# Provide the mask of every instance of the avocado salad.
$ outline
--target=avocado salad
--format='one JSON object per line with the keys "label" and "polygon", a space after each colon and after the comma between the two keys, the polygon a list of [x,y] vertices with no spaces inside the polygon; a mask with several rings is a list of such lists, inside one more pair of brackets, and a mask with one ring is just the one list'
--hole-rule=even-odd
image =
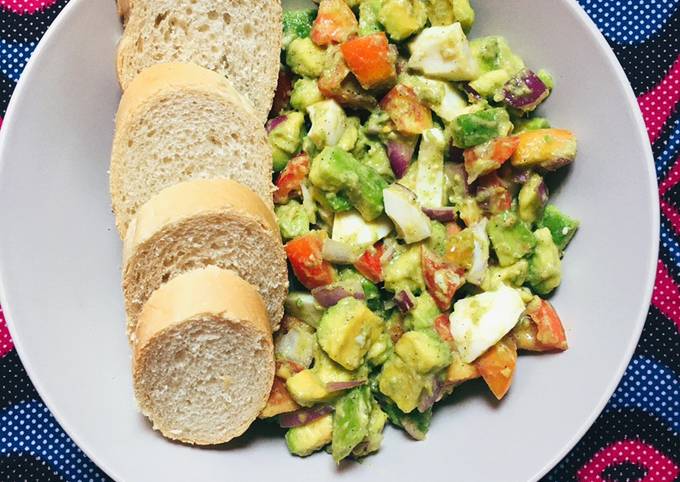
{"label": "avocado salad", "polygon": [[518,351],[564,351],[568,347],[562,322],[547,298],[560,284],[563,253],[580,224],[549,202],[546,176],[575,160],[577,143],[572,131],[552,127],[547,119],[535,115],[535,109],[549,97],[555,84],[549,72],[529,69],[502,36],[471,36],[475,13],[468,0],[321,0],[317,9],[285,11],[281,73],[267,132],[274,158],[275,210],[289,263],[291,285],[280,330],[275,334],[276,374],[274,385],[262,418],[277,417],[290,452],[303,457],[325,448],[337,462],[347,457],[359,458],[379,450],[386,422],[404,430],[415,440],[424,440],[431,422],[433,406],[464,382],[480,377],[497,399],[504,398],[513,380]]}

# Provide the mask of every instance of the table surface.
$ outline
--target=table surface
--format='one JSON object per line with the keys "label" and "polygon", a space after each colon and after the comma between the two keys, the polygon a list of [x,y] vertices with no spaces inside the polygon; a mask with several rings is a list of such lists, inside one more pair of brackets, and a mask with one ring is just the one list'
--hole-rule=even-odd
{"label": "table surface", "polygon": [[[640,342],[619,386],[601,415],[579,443],[544,480],[553,481],[671,481],[680,479],[680,153],[680,0],[578,0],[604,34],[623,66],[635,92],[647,127],[655,158],[661,206],[661,244],[654,295]],[[0,308],[0,480],[62,480],[110,480],[69,438],[55,420],[34,389],[14,348]],[[68,0],[0,0],[0,125],[15,85],[36,44]]]}

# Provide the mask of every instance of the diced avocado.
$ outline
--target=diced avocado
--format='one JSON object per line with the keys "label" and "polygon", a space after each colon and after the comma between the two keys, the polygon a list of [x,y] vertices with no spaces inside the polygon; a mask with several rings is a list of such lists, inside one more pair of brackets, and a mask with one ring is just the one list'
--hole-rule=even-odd
{"label": "diced avocado", "polygon": [[371,347],[366,355],[366,359],[373,367],[382,365],[389,357],[393,353],[394,345],[388,333],[382,333]]}
{"label": "diced avocado", "polygon": [[428,0],[427,5],[428,15],[430,22],[433,26],[442,26],[451,24],[455,22],[460,22],[463,29],[466,33],[470,31],[475,18],[475,14],[470,4],[469,0]]}
{"label": "diced avocado", "polygon": [[460,148],[468,148],[488,141],[494,138],[508,135],[513,127],[508,114],[506,110],[502,108],[491,108],[477,112],[463,115],[456,118],[450,125],[452,138],[455,145]]}
{"label": "diced avocado", "polygon": [[431,221],[431,235],[426,242],[429,249],[439,256],[444,256],[446,251],[447,239],[447,229],[445,225],[437,221]]}
{"label": "diced avocado", "polygon": [[551,127],[550,122],[544,118],[536,117],[534,118],[522,119],[522,118],[513,120],[514,126],[513,134],[519,134],[526,131],[534,130],[547,129]]}
{"label": "diced avocado", "polygon": [[427,12],[422,0],[383,0],[379,13],[378,18],[380,22],[385,28],[391,39],[398,41],[405,39],[420,31],[425,25],[427,21]]}
{"label": "diced avocado", "polygon": [[285,312],[303,321],[312,327],[317,328],[320,320],[325,310],[319,305],[311,294],[303,292],[291,292],[286,296],[285,307]]}
{"label": "diced avocado", "polygon": [[368,434],[369,422],[372,409],[372,399],[369,386],[361,386],[350,391],[338,400],[335,405],[335,411],[333,419],[332,446],[332,456],[337,463],[349,455],[352,451]]}
{"label": "diced avocado", "polygon": [[521,219],[530,225],[537,221],[542,215],[543,210],[548,197],[547,190],[541,176],[533,172],[518,193],[518,212]]}
{"label": "diced avocado", "polygon": [[392,134],[394,130],[394,126],[388,113],[381,109],[377,108],[372,111],[366,121],[364,128],[367,134],[378,136],[383,140],[386,140],[390,134]]}
{"label": "diced avocado", "polygon": [[300,111],[305,112],[309,106],[324,100],[324,98],[320,91],[316,79],[303,78],[297,80],[294,85],[293,90],[291,94],[290,103],[293,108]]}
{"label": "diced avocado", "polygon": [[413,368],[420,374],[429,374],[446,367],[451,363],[452,359],[451,351],[449,347],[437,334],[433,329],[428,330],[421,330],[409,331],[402,335],[395,346],[395,352],[405,363]]}
{"label": "diced avocado", "polygon": [[319,450],[331,442],[333,429],[333,414],[328,414],[305,425],[291,428],[286,432],[285,439],[289,450],[292,454],[304,457],[309,455]]}
{"label": "diced avocado", "polygon": [[359,118],[355,117],[347,118],[345,130],[342,135],[338,142],[337,146],[342,149],[349,152],[353,150],[357,142],[359,133],[360,126],[360,122]]}
{"label": "diced avocado", "polygon": [[387,418],[387,414],[381,409],[379,404],[372,398],[372,406],[368,426],[368,433],[362,442],[353,449],[352,454],[358,457],[362,457],[379,450],[383,437],[383,431]]}
{"label": "diced avocado", "polygon": [[291,157],[298,152],[301,144],[302,130],[304,123],[304,114],[297,112],[285,113],[285,119],[277,125],[269,134],[268,138],[273,151],[274,170],[279,171],[283,169]]}
{"label": "diced avocado", "polygon": [[307,213],[303,206],[297,200],[291,200],[286,204],[275,207],[275,212],[283,240],[293,239],[309,232],[310,226],[310,222],[308,218]]}
{"label": "diced avocado", "polygon": [[355,370],[363,363],[364,358],[370,347],[378,338],[382,330],[383,322],[379,317],[369,310],[366,304],[352,297],[341,299],[336,305],[329,308],[321,319],[317,333],[319,343],[321,347],[329,356],[333,360],[349,370]]}
{"label": "diced avocado", "polygon": [[383,193],[385,212],[392,221],[396,229],[398,236],[408,244],[416,243],[429,237],[431,233],[430,220],[423,212],[415,194],[401,184],[395,183],[384,189]]}
{"label": "diced avocado", "polygon": [[320,76],[323,70],[325,57],[325,51],[312,42],[311,38],[297,38],[291,41],[286,50],[286,64],[290,67],[292,71],[301,76],[316,78]]}
{"label": "diced avocado", "polygon": [[448,148],[443,131],[435,127],[424,132],[421,140],[418,154],[415,192],[417,196],[419,204],[424,207],[440,207],[444,205],[445,197],[444,158],[444,151]]}
{"label": "diced avocado", "polygon": [[320,190],[315,190],[315,199],[325,208],[335,213],[349,211],[352,209],[352,205],[347,196],[342,193],[325,192]]}
{"label": "diced avocado", "polygon": [[277,359],[290,360],[295,362],[306,368],[310,366],[313,360],[313,352],[316,341],[312,328],[302,322],[298,321],[289,328],[286,333],[280,334],[276,337],[275,344],[275,354]]}
{"label": "diced avocado", "polygon": [[380,291],[376,285],[352,268],[348,268],[341,270],[338,274],[338,284],[342,286],[343,284],[354,285],[359,284],[362,288],[367,306],[371,309],[371,305],[376,301],[380,301]]}
{"label": "diced avocado", "polygon": [[478,77],[480,73],[477,61],[473,56],[467,39],[459,22],[446,26],[439,26],[426,28],[410,43],[409,47],[411,54],[408,64],[409,68],[430,77],[450,81],[470,81]]}
{"label": "diced avocado", "polygon": [[384,288],[394,293],[407,289],[415,293],[419,293],[425,289],[421,263],[421,251],[420,246],[412,246],[407,251],[391,260],[384,269]]}
{"label": "diced avocado", "polygon": [[311,369],[305,369],[295,374],[286,380],[286,386],[293,399],[301,406],[311,406],[316,403],[328,401],[334,397],[336,393],[329,392],[326,388],[325,383],[321,381],[318,375]]}
{"label": "diced avocado", "polygon": [[379,378],[379,391],[394,401],[401,412],[408,413],[412,411],[416,408],[421,395],[423,391],[428,385],[428,380],[426,376],[421,375],[413,368],[404,362],[399,356],[395,354],[383,365]]}
{"label": "diced avocado", "polygon": [[307,137],[318,150],[322,149],[327,146],[335,146],[341,138],[345,130],[347,117],[343,109],[333,100],[325,100],[311,105],[306,108],[312,125],[307,135]]}
{"label": "diced avocado", "polygon": [[561,262],[559,250],[553,241],[551,233],[548,228],[542,228],[535,231],[536,246],[533,254],[529,260],[529,268],[527,280],[534,291],[540,295],[546,295],[555,289],[561,283]]}
{"label": "diced avocado", "polygon": [[549,72],[544,69],[542,69],[535,73],[541,81],[549,88],[547,89],[553,90],[554,88],[554,80],[552,76]]}
{"label": "diced avocado", "polygon": [[468,84],[478,93],[482,96],[488,98],[493,98],[496,93],[501,90],[504,86],[512,77],[504,69],[498,69],[483,74],[475,80]]}
{"label": "diced avocado", "polygon": [[313,371],[324,385],[328,383],[349,381],[361,379],[365,379],[367,375],[363,367],[355,371],[348,370],[343,367],[331,359],[322,348],[317,345],[314,351],[314,362]]}
{"label": "diced avocado", "polygon": [[414,411],[403,416],[400,421],[401,425],[413,439],[420,441],[424,440],[429,429],[432,417],[432,409],[430,408],[424,412]]}
{"label": "diced avocado", "polygon": [[493,216],[490,220],[487,226],[487,232],[499,262],[502,267],[506,267],[515,263],[520,259],[529,254],[534,248],[537,242],[534,235],[526,224],[512,211],[508,210]]}
{"label": "diced avocado", "polygon": [[555,205],[549,204],[545,209],[542,217],[538,224],[540,227],[544,227],[549,229],[554,242],[561,251],[565,249],[575,234],[579,226],[579,222],[561,212]]}
{"label": "diced avocado", "polygon": [[450,205],[457,206],[462,202],[464,198],[468,197],[468,186],[466,180],[467,175],[463,163],[446,162],[444,168],[448,198]]}
{"label": "diced avocado", "polygon": [[524,63],[521,58],[515,55],[511,50],[507,42],[503,37],[497,36],[489,36],[474,39],[469,43],[474,56],[477,60],[482,73],[486,73],[492,71],[501,69],[504,70],[511,76],[524,68]]}
{"label": "diced avocado", "polygon": [[494,291],[502,284],[506,284],[518,288],[522,286],[526,281],[528,273],[528,261],[525,259],[521,259],[515,263],[506,267],[494,266],[490,267],[480,287],[485,291]]}
{"label": "diced avocado", "polygon": [[296,38],[304,38],[309,37],[312,27],[313,22],[317,14],[317,9],[305,9],[303,10],[285,10],[283,13],[283,47],[287,48],[290,43]]}
{"label": "diced avocado", "polygon": [[386,181],[373,169],[361,163],[350,154],[337,147],[327,147],[313,160],[309,176],[310,181],[320,189],[330,192],[339,192],[345,194],[353,205],[361,214],[365,220],[371,221],[379,217],[383,211],[383,190],[387,185]]}
{"label": "diced avocado", "polygon": [[369,139],[365,132],[365,127],[359,130],[357,141],[352,152],[352,153],[359,161],[370,167],[383,177],[386,181],[390,182],[394,180],[394,174],[385,148],[380,141]]}
{"label": "diced avocado", "polygon": [[433,79],[418,75],[410,75],[403,72],[399,77],[399,82],[412,88],[419,100],[434,111],[441,119],[447,122],[451,122],[454,118],[465,113],[469,113],[471,108],[463,96],[449,83],[445,81]]}
{"label": "diced avocado", "polygon": [[382,27],[378,19],[381,7],[382,0],[361,0],[359,7],[359,35],[363,36],[382,31]]}
{"label": "diced avocado", "polygon": [[434,321],[441,313],[432,297],[427,291],[423,291],[416,299],[416,303],[412,310],[409,311],[404,318],[404,324],[407,329],[412,330],[419,330],[431,328],[434,326]]}

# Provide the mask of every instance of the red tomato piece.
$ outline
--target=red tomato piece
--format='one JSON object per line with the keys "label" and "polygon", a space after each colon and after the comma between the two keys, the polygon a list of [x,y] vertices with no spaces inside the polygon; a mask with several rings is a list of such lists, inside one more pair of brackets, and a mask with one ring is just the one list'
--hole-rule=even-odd
{"label": "red tomato piece", "polygon": [[481,375],[497,399],[502,399],[508,391],[513,379],[517,357],[517,348],[515,342],[509,336],[490,348],[474,362]]}
{"label": "red tomato piece", "polygon": [[322,252],[324,237],[321,232],[313,232],[297,238],[289,242],[284,247],[294,273],[298,279],[306,288],[311,289],[327,285],[333,282],[334,274],[334,270],[331,264],[323,259]]}
{"label": "red tomato piece", "polygon": [[453,342],[453,337],[450,330],[450,321],[448,313],[443,313],[435,319],[434,323],[434,327],[439,336],[443,340],[448,343]]}
{"label": "red tomato piece", "polygon": [[361,108],[369,110],[373,109],[377,104],[377,100],[362,88],[354,77],[350,75],[351,72],[345,61],[341,51],[338,47],[332,46],[328,48],[326,67],[318,81],[318,87],[323,96],[334,100],[343,106],[354,108]]}
{"label": "red tomato piece", "polygon": [[314,43],[320,46],[325,46],[342,43],[353,35],[357,34],[359,26],[358,22],[353,12],[344,0],[321,0],[316,18],[311,31],[311,38]]}
{"label": "red tomato piece", "polygon": [[489,141],[485,143],[465,150],[463,154],[464,158],[464,164],[468,177],[469,182],[472,182],[479,177],[490,173],[498,169],[510,158],[517,148],[519,141],[519,137],[501,137]]}
{"label": "red tomato piece", "polygon": [[395,65],[397,56],[396,51],[390,48],[385,32],[381,32],[351,39],[341,45],[341,50],[346,63],[363,88],[369,89],[386,84],[396,79],[396,70]]}
{"label": "red tomato piece", "polygon": [[384,251],[384,247],[382,242],[378,242],[372,247],[366,250],[362,255],[354,264],[355,268],[364,276],[372,282],[377,283],[383,281],[383,274],[381,261]]}
{"label": "red tomato piece", "polygon": [[439,259],[429,250],[425,246],[421,246],[421,260],[424,280],[428,292],[432,297],[440,310],[445,311],[449,309],[454,295],[460,286],[464,285],[463,271]]}
{"label": "red tomato piece", "polygon": [[552,349],[564,351],[568,348],[565,331],[561,321],[559,317],[551,304],[546,300],[541,299],[537,307],[530,307],[528,314],[537,327],[536,338],[537,342],[545,349]]}
{"label": "red tomato piece", "polygon": [[303,152],[290,160],[286,166],[281,172],[277,178],[275,184],[277,188],[273,196],[274,203],[279,204],[283,204],[287,202],[292,195],[300,193],[302,183],[308,174],[310,166],[310,160],[307,154]]}
{"label": "red tomato piece", "polygon": [[406,134],[421,134],[433,126],[431,110],[420,102],[415,93],[411,88],[402,84],[398,84],[387,93],[380,103],[380,107],[386,112],[394,123],[397,130]]}

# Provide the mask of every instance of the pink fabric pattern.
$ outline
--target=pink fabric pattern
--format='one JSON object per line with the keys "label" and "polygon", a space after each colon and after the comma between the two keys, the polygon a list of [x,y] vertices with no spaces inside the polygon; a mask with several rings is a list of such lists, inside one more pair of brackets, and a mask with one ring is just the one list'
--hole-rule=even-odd
{"label": "pink fabric pattern", "polygon": [[672,112],[675,106],[680,100],[680,56],[679,56],[663,80],[657,86],[647,93],[639,97],[638,100],[648,131],[651,143],[656,141],[666,121]]}
{"label": "pink fabric pattern", "polygon": [[56,2],[56,0],[0,0],[0,7],[11,11],[18,14],[26,14],[31,15],[37,11],[50,6]]}

